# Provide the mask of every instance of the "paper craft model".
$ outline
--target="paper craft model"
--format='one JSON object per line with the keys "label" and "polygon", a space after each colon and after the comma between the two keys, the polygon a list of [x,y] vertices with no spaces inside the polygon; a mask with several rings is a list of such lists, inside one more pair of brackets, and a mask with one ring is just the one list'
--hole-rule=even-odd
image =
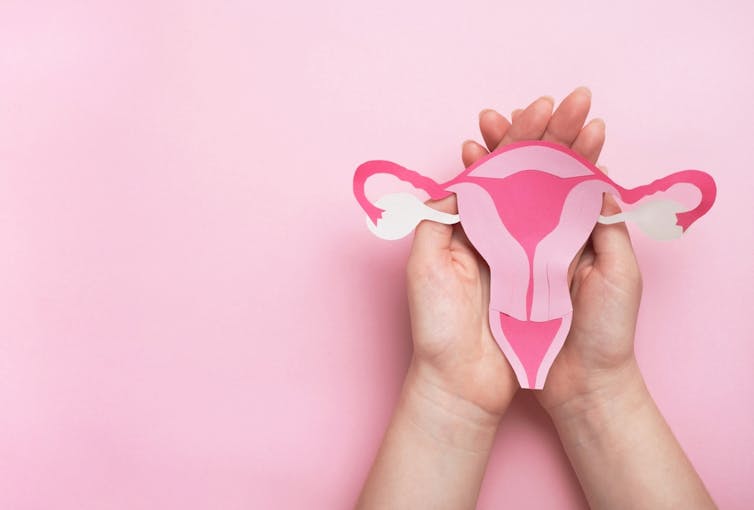
{"label": "paper craft model", "polygon": [[[571,324],[572,308],[567,278],[569,264],[588,237],[597,222],[608,224],[632,220],[649,236],[658,239],[678,238],[696,220],[710,209],[715,199],[716,187],[712,176],[697,170],[685,170],[633,189],[622,188],[584,158],[563,146],[541,141],[531,141],[508,145],[482,158],[448,182],[440,183],[389,161],[369,161],[359,166],[354,174],[353,189],[357,200],[367,215],[367,226],[377,236],[386,239],[397,239],[405,236],[424,219],[450,224],[461,222],[469,240],[489,265],[491,270],[489,320],[492,333],[514,370],[522,388],[543,389],[547,374],[567,335]],[[432,199],[441,199],[453,193],[457,195],[458,215],[442,213],[431,208],[409,193],[387,195],[373,204],[365,197],[364,183],[371,176],[380,173],[391,174],[427,192]],[[607,217],[600,216],[603,192],[614,193],[623,203],[632,204],[679,183],[692,184],[702,193],[699,203],[689,210],[679,203],[653,197],[635,209]]]}

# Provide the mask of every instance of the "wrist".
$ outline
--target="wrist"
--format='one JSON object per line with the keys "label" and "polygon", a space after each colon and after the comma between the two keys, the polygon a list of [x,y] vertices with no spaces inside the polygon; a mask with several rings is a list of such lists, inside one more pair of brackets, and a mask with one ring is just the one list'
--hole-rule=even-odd
{"label": "wrist", "polygon": [[638,368],[637,361],[633,358],[619,369],[613,369],[609,372],[595,376],[576,394],[551,407],[546,409],[563,439],[580,444],[587,443],[597,439],[610,429],[628,424],[632,418],[653,402]]}
{"label": "wrist", "polygon": [[415,428],[441,445],[470,452],[487,453],[491,448],[501,416],[490,412],[446,389],[433,378],[429,370],[414,358],[408,370],[401,397],[401,409]]}
{"label": "wrist", "polygon": [[421,363],[414,358],[408,372],[399,401],[359,501],[358,508],[474,508],[497,429],[497,418],[434,383],[439,381],[431,379],[431,367],[421,367]]}

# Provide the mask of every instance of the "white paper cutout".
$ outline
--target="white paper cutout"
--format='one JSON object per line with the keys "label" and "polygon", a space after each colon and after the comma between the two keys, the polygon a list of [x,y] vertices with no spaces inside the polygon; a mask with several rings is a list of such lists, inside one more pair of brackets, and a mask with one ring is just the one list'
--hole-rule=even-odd
{"label": "white paper cutout", "polygon": [[683,205],[670,200],[656,199],[641,205],[634,209],[609,216],[599,216],[598,222],[602,224],[613,224],[625,221],[630,221],[636,224],[646,235],[657,240],[668,240],[681,237],[683,233],[683,228],[677,224],[677,213],[687,209]]}
{"label": "white paper cutout", "polygon": [[366,220],[367,226],[372,233],[378,237],[387,240],[394,240],[402,238],[409,234],[422,220],[429,220],[445,224],[454,224],[460,221],[459,215],[440,212],[426,205],[415,196],[409,193],[397,193],[384,196],[374,203],[379,207],[384,210],[376,226],[367,215]]}

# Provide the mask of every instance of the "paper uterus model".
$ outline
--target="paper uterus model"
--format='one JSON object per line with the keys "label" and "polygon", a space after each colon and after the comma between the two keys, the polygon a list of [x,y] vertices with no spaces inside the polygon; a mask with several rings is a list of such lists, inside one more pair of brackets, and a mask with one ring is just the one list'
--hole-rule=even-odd
{"label": "paper uterus model", "polygon": [[[632,220],[648,235],[657,239],[678,238],[692,223],[709,210],[715,199],[716,187],[711,175],[697,170],[685,170],[633,189],[623,188],[587,160],[563,146],[541,141],[529,141],[506,146],[482,158],[448,182],[440,183],[389,161],[370,161],[358,166],[353,179],[354,195],[367,215],[367,225],[374,234],[384,239],[396,239],[406,236],[422,219],[452,224],[460,221],[469,240],[489,265],[491,270],[489,320],[492,333],[511,365],[522,388],[543,389],[547,374],[565,340],[571,326],[572,310],[567,272],[571,261],[586,241],[597,222],[608,224]],[[391,174],[427,192],[432,199],[441,199],[453,193],[457,194],[458,216],[434,210],[409,193],[387,195],[373,204],[365,197],[365,183],[370,176],[381,173]],[[681,183],[690,184],[700,191],[701,197],[697,205],[689,208],[661,197],[648,197]],[[648,198],[634,209],[607,217],[600,216],[604,192],[613,193],[626,205]]]}

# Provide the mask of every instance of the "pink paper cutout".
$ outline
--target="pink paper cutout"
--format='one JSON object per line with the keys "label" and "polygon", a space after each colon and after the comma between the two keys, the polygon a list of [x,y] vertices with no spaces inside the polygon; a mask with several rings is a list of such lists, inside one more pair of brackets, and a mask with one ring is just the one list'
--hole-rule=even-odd
{"label": "pink paper cutout", "polygon": [[364,188],[367,178],[378,173],[389,173],[426,191],[432,199],[440,199],[456,193],[460,220],[469,239],[491,268],[490,325],[493,335],[511,364],[522,388],[542,389],[548,371],[564,342],[570,328],[572,307],[567,281],[567,270],[572,259],[587,239],[599,218],[603,192],[616,193],[623,203],[632,204],[681,182],[691,184],[701,192],[700,202],[692,209],[675,213],[675,223],[684,231],[711,208],[716,196],[716,186],[711,176],[699,170],[683,170],[634,189],[623,188],[580,155],[563,146],[541,141],[529,141],[509,145],[483,157],[452,180],[439,184],[427,177],[388,161],[369,161],[357,167],[353,183],[356,199],[376,226],[384,211],[366,199]]}

